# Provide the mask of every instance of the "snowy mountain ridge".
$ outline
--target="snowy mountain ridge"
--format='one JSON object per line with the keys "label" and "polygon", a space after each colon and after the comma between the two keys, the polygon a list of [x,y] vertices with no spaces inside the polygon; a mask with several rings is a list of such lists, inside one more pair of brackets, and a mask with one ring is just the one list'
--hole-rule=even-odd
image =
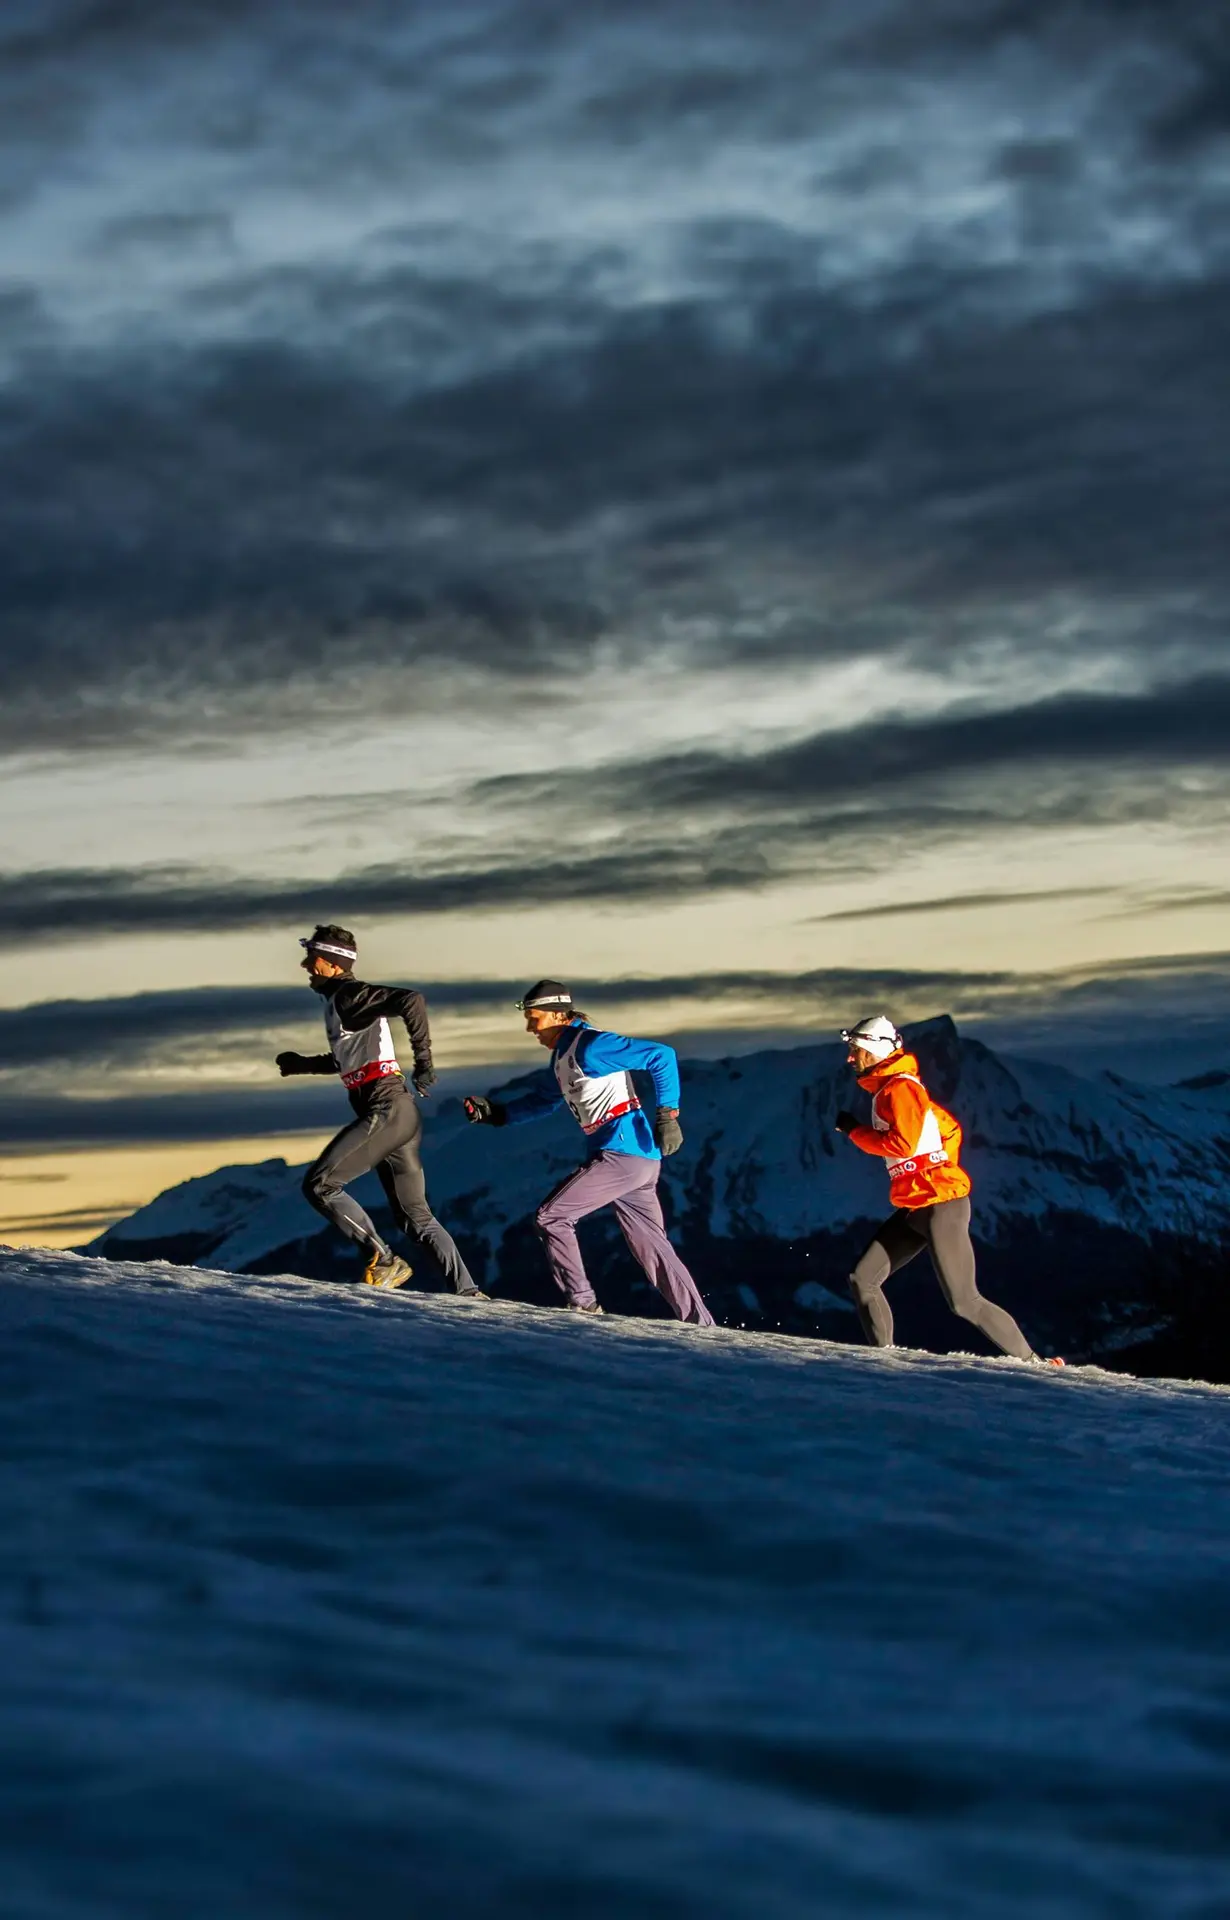
{"label": "snowy mountain ridge", "polygon": [[[973,1176],[977,1229],[985,1239],[1021,1220],[1071,1213],[1137,1234],[1161,1231],[1216,1237],[1230,1225],[1230,1079],[1159,1089],[1105,1073],[1088,1079],[1059,1066],[1000,1056],[943,1018],[908,1032],[934,1096],[954,1107],[965,1131],[964,1161]],[[701,1216],[708,1234],[720,1238],[760,1237],[785,1241],[883,1216],[889,1211],[884,1168],[835,1135],[832,1118],[842,1105],[867,1106],[846,1065],[843,1045],[823,1044],[723,1060],[683,1063],[684,1148],[664,1170],[664,1186],[674,1197],[674,1216]],[[427,1114],[425,1157],[432,1204],[464,1236],[494,1252],[511,1223],[524,1215],[583,1156],[582,1143],[567,1115],[517,1129],[473,1128],[456,1102]],[[273,1160],[254,1166],[224,1168],[174,1187],[104,1233],[88,1250],[121,1257],[122,1250],[199,1237],[211,1265],[239,1272],[322,1227],[299,1193],[303,1169]],[[359,1190],[380,1198],[374,1179]]]}

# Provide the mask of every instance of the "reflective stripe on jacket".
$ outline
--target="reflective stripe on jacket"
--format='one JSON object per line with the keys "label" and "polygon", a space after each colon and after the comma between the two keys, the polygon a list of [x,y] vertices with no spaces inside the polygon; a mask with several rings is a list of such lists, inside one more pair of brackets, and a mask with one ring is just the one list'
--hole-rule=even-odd
{"label": "reflective stripe on jacket", "polygon": [[859,1078],[859,1085],[872,1095],[872,1125],[855,1127],[848,1136],[858,1148],[884,1158],[890,1179],[890,1201],[895,1208],[917,1209],[969,1194],[972,1183],[959,1162],[963,1131],[953,1115],[931,1099],[919,1076],[918,1061],[912,1054],[897,1053]]}
{"label": "reflective stripe on jacket", "polygon": [[594,1135],[610,1122],[640,1108],[641,1104],[627,1070],[594,1075],[585,1072],[577,1061],[578,1045],[586,1029],[577,1027],[570,1030],[568,1039],[554,1051],[552,1066],[563,1100],[587,1136]]}
{"label": "reflective stripe on jacket", "polygon": [[345,1086],[351,1088],[400,1071],[389,1023],[383,1016],[356,1030],[346,1026],[334,1001],[325,1002],[324,1024],[335,1064]]}
{"label": "reflective stripe on jacket", "polygon": [[370,1082],[402,1073],[390,1023],[395,1017],[403,1020],[411,1043],[416,1071],[431,1064],[431,1050],[425,1000],[417,990],[374,985],[346,977],[320,982],[316,989],[324,999],[323,1014],[333,1065],[347,1088],[353,1090]]}
{"label": "reflective stripe on jacket", "polygon": [[504,1103],[508,1124],[517,1125],[545,1117],[564,1101],[585,1131],[591,1154],[620,1153],[651,1159],[661,1158],[649,1116],[643,1109],[629,1075],[640,1071],[652,1077],[656,1104],[677,1110],[681,1091],[675,1051],[663,1042],[633,1039],[575,1021],[562,1030],[554,1045],[552,1063],[511,1092]]}

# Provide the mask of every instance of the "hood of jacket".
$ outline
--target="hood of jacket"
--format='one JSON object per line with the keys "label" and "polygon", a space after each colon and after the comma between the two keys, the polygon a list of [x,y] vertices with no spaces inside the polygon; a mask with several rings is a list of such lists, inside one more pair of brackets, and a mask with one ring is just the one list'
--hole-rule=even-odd
{"label": "hood of jacket", "polygon": [[901,1051],[878,1063],[865,1074],[858,1076],[858,1086],[873,1095],[892,1079],[900,1075],[920,1079],[919,1064],[915,1055],[905,1051]]}

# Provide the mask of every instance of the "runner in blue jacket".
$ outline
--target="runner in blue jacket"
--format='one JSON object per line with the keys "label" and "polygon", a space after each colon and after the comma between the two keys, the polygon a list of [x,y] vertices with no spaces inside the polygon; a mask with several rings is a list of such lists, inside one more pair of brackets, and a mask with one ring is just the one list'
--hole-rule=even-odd
{"label": "runner in blue jacket", "polygon": [[[714,1324],[695,1282],[667,1237],[657,1188],[663,1155],[673,1154],[683,1142],[679,1119],[679,1076],[675,1050],[660,1042],[633,1039],[593,1028],[561,983],[543,980],[518,1003],[528,1030],[552,1055],[551,1065],[508,1100],[472,1095],[464,1103],[474,1124],[519,1124],[544,1117],[566,1104],[590,1142],[590,1159],[551,1193],[535,1215],[553,1275],[571,1311],[601,1312],[582,1261],[575,1228],[580,1219],[611,1203],[629,1250],[679,1319],[702,1327]],[[652,1124],[642,1107],[630,1075],[639,1070],[651,1075],[658,1107]]]}

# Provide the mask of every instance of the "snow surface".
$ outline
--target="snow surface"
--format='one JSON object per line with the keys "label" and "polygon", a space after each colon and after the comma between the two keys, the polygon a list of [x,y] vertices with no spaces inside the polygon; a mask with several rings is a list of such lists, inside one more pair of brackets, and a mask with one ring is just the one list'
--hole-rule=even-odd
{"label": "snow surface", "polygon": [[0,1908],[8,1920],[664,1920],[864,1915],[1208,1920],[1230,1913],[1230,1392],[995,1361],[887,1355],[811,1342],[320,1285],[12,1250],[1,1254],[5,1790],[0,1817]]}

